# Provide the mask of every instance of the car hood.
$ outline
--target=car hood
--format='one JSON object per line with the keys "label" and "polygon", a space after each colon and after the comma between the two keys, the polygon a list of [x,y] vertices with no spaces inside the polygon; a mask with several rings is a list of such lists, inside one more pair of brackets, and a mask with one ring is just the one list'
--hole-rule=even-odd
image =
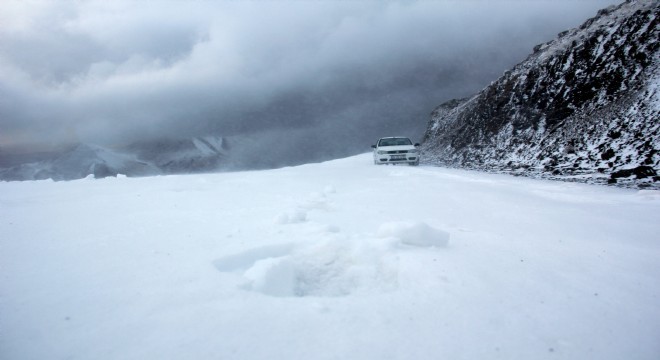
{"label": "car hood", "polygon": [[401,145],[399,146],[388,146],[378,147],[377,150],[382,151],[395,151],[408,150],[412,150],[416,149],[416,147],[412,145]]}

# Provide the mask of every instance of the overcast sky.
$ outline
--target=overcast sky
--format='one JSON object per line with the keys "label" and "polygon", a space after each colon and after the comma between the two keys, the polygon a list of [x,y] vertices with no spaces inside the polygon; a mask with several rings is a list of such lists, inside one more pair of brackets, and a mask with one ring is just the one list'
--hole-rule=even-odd
{"label": "overcast sky", "polygon": [[609,0],[496,1],[192,1],[42,1],[5,0],[0,2],[0,149],[22,144],[34,147],[79,141],[112,144],[166,136],[225,135],[279,138],[286,135],[317,140],[332,137],[346,144],[357,143],[382,135],[421,136],[432,108],[444,101],[473,94],[526,57],[537,43],[552,40],[558,32],[578,25],[604,7],[618,2]]}

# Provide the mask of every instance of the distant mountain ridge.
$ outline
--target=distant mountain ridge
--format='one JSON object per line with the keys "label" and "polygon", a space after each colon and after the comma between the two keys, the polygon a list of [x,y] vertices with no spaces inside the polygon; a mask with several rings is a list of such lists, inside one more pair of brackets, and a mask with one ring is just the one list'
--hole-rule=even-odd
{"label": "distant mountain ridge", "polygon": [[63,151],[54,153],[48,158],[12,166],[0,170],[0,180],[11,181],[52,179],[57,180],[70,180],[83,178],[91,175],[96,178],[101,178],[120,174],[128,176],[146,176],[166,174],[207,172],[217,170],[225,164],[230,151],[228,143],[225,138],[214,136],[206,136],[187,139],[165,139],[157,141],[139,143],[116,149],[111,149],[91,144],[79,144]]}
{"label": "distant mountain ridge", "polygon": [[649,0],[630,0],[600,11],[578,28],[562,32],[555,40],[537,46],[530,56],[472,98],[448,101],[434,110],[421,148],[428,163],[582,182],[616,184],[624,186],[660,188],[660,94],[659,25],[660,2]]}

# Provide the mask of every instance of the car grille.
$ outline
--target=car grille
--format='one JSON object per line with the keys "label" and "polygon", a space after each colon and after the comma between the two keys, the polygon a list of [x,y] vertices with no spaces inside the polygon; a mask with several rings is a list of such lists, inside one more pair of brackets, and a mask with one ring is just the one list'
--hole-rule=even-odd
{"label": "car grille", "polygon": [[387,154],[405,154],[409,152],[406,150],[399,150],[397,151],[386,151]]}

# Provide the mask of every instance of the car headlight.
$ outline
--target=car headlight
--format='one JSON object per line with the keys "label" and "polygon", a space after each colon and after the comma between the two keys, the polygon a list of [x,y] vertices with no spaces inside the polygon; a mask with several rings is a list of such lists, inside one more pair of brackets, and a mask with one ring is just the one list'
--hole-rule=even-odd
{"label": "car headlight", "polygon": [[380,150],[376,152],[378,153],[376,154],[382,155],[388,153],[385,151]]}
{"label": "car headlight", "polygon": [[417,154],[418,152],[418,150],[416,149],[411,149],[413,150],[409,150],[408,153],[413,154]]}

